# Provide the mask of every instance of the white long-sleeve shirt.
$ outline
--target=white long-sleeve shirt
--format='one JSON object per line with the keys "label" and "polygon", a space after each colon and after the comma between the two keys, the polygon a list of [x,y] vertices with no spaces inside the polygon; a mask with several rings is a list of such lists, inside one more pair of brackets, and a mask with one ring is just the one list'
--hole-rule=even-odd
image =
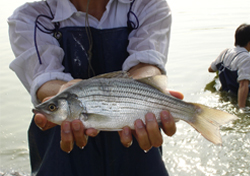
{"label": "white long-sleeve shirt", "polygon": [[[40,65],[36,52],[34,42],[34,29],[36,17],[41,14],[51,16],[49,9],[43,0],[37,2],[27,3],[15,10],[12,16],[8,17],[10,43],[16,58],[9,66],[16,74],[31,95],[34,106],[39,103],[36,96],[36,92],[39,87],[46,82],[52,80],[58,80],[69,81],[73,79],[71,75],[63,72],[64,68],[62,62],[64,55],[64,51],[60,47],[58,42],[52,35],[44,33],[37,29],[37,44],[42,62]],[[131,32],[129,36],[129,44],[127,48],[129,56],[125,61],[123,65],[123,70],[128,70],[141,62],[156,65],[165,73],[165,66],[167,59],[169,43],[171,20],[171,12],[166,0],[135,0],[132,10],[136,15],[139,21],[139,28]],[[110,0],[106,6],[106,10],[100,20],[98,20],[89,14],[89,25],[97,29],[107,29],[127,26],[127,14],[129,10],[131,1],[129,0]],[[73,4],[68,0],[47,0],[48,3],[54,15],[52,22],[60,22],[60,27],[79,26],[85,26],[85,19],[86,13],[77,11]],[[50,20],[42,20],[44,26],[53,29],[54,27]],[[131,19],[136,22],[132,15]]]}
{"label": "white long-sleeve shirt", "polygon": [[[218,64],[222,62],[223,61],[224,66],[233,71],[237,71],[238,75],[237,81],[245,80],[249,80],[250,82],[250,56],[249,52],[243,47],[237,46],[236,47],[222,51],[218,57],[211,63],[211,66],[212,70],[216,71],[218,70],[216,66]],[[225,53],[225,57],[224,55]]]}

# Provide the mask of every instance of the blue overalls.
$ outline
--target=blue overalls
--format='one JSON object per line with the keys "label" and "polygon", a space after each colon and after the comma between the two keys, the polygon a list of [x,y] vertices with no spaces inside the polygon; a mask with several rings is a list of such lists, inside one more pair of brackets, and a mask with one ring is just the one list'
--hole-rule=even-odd
{"label": "blue overalls", "polygon": [[[223,61],[228,50],[224,53],[222,60],[222,62],[218,63],[216,66],[219,72],[219,79],[221,83],[221,90],[223,90],[229,92],[230,92],[236,95],[238,94],[239,84],[237,81],[238,75],[238,70],[231,70],[231,69],[227,67],[230,66],[233,61],[240,53],[245,52],[245,51],[240,52],[235,55],[228,66],[225,66],[223,62]],[[250,88],[249,89],[250,91]]]}
{"label": "blue overalls", "polygon": [[[41,131],[35,124],[33,119],[28,132],[32,175],[43,176],[153,176],[167,176],[168,174],[161,156],[161,152],[160,148],[153,148],[146,154],[140,147],[134,137],[132,147],[126,148],[121,144],[119,136],[117,132],[101,132],[95,137],[89,137],[87,145],[82,150],[75,145],[73,149],[69,154],[64,152],[60,148],[60,125],[45,131]],[[74,78],[80,78],[85,79],[90,77],[89,74],[93,74],[94,71],[96,75],[103,73],[120,70],[124,61],[128,56],[127,50],[128,40],[128,36],[131,29],[128,27],[101,30],[90,28],[93,38],[92,59],[91,63],[93,70],[89,72],[88,56],[85,54],[89,47],[88,39],[86,33],[85,27],[66,27],[64,28],[59,28],[54,33],[65,53],[63,64],[65,67],[65,72],[71,73]],[[58,22],[56,25],[59,26]]]}

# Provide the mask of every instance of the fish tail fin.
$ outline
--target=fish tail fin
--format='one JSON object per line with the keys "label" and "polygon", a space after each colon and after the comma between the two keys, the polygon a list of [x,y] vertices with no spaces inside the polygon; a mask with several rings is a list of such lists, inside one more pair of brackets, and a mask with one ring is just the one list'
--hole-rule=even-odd
{"label": "fish tail fin", "polygon": [[197,108],[199,111],[194,118],[194,120],[190,122],[191,121],[187,122],[192,126],[199,132],[200,132],[202,136],[203,136],[208,140],[217,145],[222,145],[222,142],[220,133],[219,128],[220,126],[229,122],[233,120],[237,119],[237,117],[233,115],[223,111],[215,109],[210,108],[200,104],[194,104]]}

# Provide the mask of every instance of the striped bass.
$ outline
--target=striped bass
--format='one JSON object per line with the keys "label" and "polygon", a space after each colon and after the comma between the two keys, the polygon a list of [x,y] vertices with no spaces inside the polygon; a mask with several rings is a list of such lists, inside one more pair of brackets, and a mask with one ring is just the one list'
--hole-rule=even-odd
{"label": "striped bass", "polygon": [[227,123],[232,120],[236,119],[236,117],[226,112],[215,109],[199,104],[186,102],[172,96],[166,91],[167,77],[164,75],[159,75],[137,80],[130,78],[126,72],[120,71],[101,75],[81,81],[66,89],[50,99],[36,106],[33,112],[36,113],[42,113],[50,121],[59,125],[65,120],[71,121],[75,119],[80,119],[86,128],[93,128],[105,131],[115,131],[122,130],[123,126],[128,126],[133,130],[135,120],[140,119],[145,123],[145,114],[151,112],[155,114],[159,124],[161,120],[159,115],[162,110],[167,110],[171,113],[175,120],[182,120],[188,123],[204,136],[208,140],[216,144],[221,144],[222,142],[219,130],[220,126]]}

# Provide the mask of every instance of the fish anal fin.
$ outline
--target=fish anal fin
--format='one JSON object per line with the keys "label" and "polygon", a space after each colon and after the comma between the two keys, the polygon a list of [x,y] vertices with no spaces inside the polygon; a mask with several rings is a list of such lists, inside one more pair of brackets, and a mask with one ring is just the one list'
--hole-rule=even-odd
{"label": "fish anal fin", "polygon": [[186,122],[188,123],[192,126],[199,132],[200,132],[202,136],[203,136],[208,140],[217,145],[222,145],[222,141],[220,133],[220,126],[229,122],[233,120],[237,119],[237,117],[226,112],[215,109],[209,108],[203,105],[197,104],[193,104],[196,106],[197,106],[198,111],[199,111],[192,121]]}

